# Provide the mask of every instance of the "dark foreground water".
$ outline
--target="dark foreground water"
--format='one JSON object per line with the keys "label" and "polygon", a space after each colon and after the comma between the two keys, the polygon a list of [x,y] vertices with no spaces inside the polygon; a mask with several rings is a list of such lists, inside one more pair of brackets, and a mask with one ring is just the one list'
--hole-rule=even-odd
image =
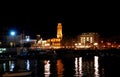
{"label": "dark foreground water", "polygon": [[24,59],[8,60],[1,60],[0,63],[0,74],[1,74],[8,71],[15,71],[14,69],[15,67],[19,67],[19,70],[32,70],[33,72],[32,76],[28,76],[31,77],[119,77],[120,75],[120,57],[110,56],[88,56],[90,55],[82,56],[76,56],[73,54],[75,56],[68,55],[64,55],[61,57],[55,57],[48,59],[44,58],[44,59],[39,58],[33,59]]}

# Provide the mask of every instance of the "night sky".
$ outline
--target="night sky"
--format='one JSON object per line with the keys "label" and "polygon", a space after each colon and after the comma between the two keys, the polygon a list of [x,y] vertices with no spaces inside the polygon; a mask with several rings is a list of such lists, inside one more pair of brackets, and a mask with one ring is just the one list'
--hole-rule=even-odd
{"label": "night sky", "polygon": [[34,3],[34,5],[31,1],[31,3],[21,3],[23,4],[18,3],[14,4],[9,4],[6,8],[5,4],[3,7],[2,5],[0,16],[0,34],[2,34],[3,35],[8,33],[10,29],[15,29],[17,32],[19,34],[23,32],[27,35],[34,37],[37,35],[35,34],[40,34],[41,36],[42,37],[46,39],[49,38],[56,37],[57,27],[57,23],[60,22],[62,23],[63,27],[63,35],[66,36],[75,36],[81,33],[86,32],[98,32],[102,38],[103,37],[118,36],[120,35],[119,25],[120,25],[119,21],[120,17],[120,14],[118,6],[115,3],[114,5],[110,3],[105,4],[105,3],[92,3],[86,2],[88,3],[68,2],[65,3],[59,2],[54,3],[44,2],[44,4],[39,2],[40,3]]}

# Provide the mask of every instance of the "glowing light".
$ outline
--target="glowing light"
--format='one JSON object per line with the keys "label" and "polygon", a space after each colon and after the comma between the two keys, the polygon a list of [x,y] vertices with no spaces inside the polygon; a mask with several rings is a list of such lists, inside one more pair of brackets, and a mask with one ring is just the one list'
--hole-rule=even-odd
{"label": "glowing light", "polygon": [[27,42],[30,41],[30,36],[26,36],[26,40]]}
{"label": "glowing light", "polygon": [[79,57],[79,73],[82,77],[82,57]]}
{"label": "glowing light", "polygon": [[45,63],[44,67],[44,71],[45,77],[49,77],[50,73],[50,62],[49,64],[50,60],[45,60],[44,63]]}
{"label": "glowing light", "polygon": [[82,72],[82,57],[78,57],[80,58],[75,58],[75,76],[80,76],[81,77],[83,75]]}
{"label": "glowing light", "polygon": [[3,63],[3,70],[6,71],[6,63]]}
{"label": "glowing light", "polygon": [[94,64],[95,74],[94,72],[95,76],[95,77],[99,77],[99,67],[98,60],[98,56],[95,56],[94,59]]}
{"label": "glowing light", "polygon": [[28,39],[27,37],[26,41],[30,41],[29,37]]}
{"label": "glowing light", "polygon": [[16,32],[12,30],[11,32],[10,30],[10,35],[13,36],[17,35],[16,34]]}
{"label": "glowing light", "polygon": [[27,60],[26,65],[26,69],[29,70],[30,70],[30,62],[31,61]]}
{"label": "glowing light", "polygon": [[78,69],[77,71],[78,66],[76,65],[78,65],[78,61],[76,57],[75,59],[75,75],[78,75]]}
{"label": "glowing light", "polygon": [[95,46],[99,45],[97,44],[99,43],[94,43]]}
{"label": "glowing light", "polygon": [[60,38],[61,39],[63,35],[62,34],[62,23],[58,23],[57,30],[57,38]]}
{"label": "glowing light", "polygon": [[10,71],[14,71],[13,70],[15,66],[14,62],[13,61],[9,61]]}
{"label": "glowing light", "polygon": [[57,59],[57,71],[58,75],[62,75],[64,71],[64,66],[62,62],[63,61],[59,59],[58,61]]}

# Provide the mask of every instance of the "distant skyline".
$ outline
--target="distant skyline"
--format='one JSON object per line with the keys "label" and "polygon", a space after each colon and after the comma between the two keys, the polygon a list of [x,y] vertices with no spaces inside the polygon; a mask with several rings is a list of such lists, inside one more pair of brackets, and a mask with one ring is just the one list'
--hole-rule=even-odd
{"label": "distant skyline", "polygon": [[24,7],[18,7],[19,5],[15,7],[8,7],[4,10],[0,10],[3,12],[0,15],[0,34],[3,34],[8,32],[8,30],[12,29],[16,29],[19,33],[24,31],[26,35],[30,35],[35,37],[36,34],[40,34],[42,38],[49,38],[56,37],[57,29],[57,23],[61,22],[63,27],[63,37],[66,36],[75,36],[81,33],[86,32],[95,32],[99,33],[102,37],[119,36],[120,35],[119,28],[120,23],[119,22],[120,13],[117,7],[116,6],[102,5],[81,5],[77,4],[73,6],[74,5],[69,4],[65,5],[66,4],[61,5],[53,4],[58,6],[50,6],[42,8],[42,6],[38,5],[36,5],[28,7],[25,5],[22,6]]}

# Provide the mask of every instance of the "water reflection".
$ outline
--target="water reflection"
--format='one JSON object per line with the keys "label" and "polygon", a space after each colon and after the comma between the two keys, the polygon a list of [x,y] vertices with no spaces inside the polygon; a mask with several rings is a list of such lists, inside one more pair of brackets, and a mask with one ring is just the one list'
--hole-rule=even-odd
{"label": "water reflection", "polygon": [[75,76],[80,76],[81,77],[82,75],[82,57],[78,57],[80,58],[75,58]]}
{"label": "water reflection", "polygon": [[64,66],[63,63],[61,59],[58,59],[57,62],[57,71],[58,77],[62,77],[63,75],[64,70]]}
{"label": "water reflection", "polygon": [[99,77],[99,62],[98,64],[99,59],[98,61],[99,57],[97,56],[91,56],[89,57],[75,57],[75,76],[80,76],[78,77],[86,76]]}
{"label": "water reflection", "polygon": [[26,69],[29,70],[30,70],[30,61],[28,59],[26,62]]}
{"label": "water reflection", "polygon": [[99,57],[98,56],[94,56],[94,65],[95,73],[95,77],[99,77],[99,65],[98,61]]}
{"label": "water reflection", "polygon": [[1,65],[3,65],[3,70],[1,70],[5,72],[8,71],[12,71],[10,72],[14,71],[15,66],[15,62],[13,61],[7,61],[9,62],[5,62]]}
{"label": "water reflection", "polygon": [[3,71],[6,71],[6,63],[3,63]]}
{"label": "water reflection", "polygon": [[50,75],[50,60],[44,60],[44,71],[45,77],[49,77]]}
{"label": "water reflection", "polygon": [[33,72],[33,77],[74,77],[72,76],[79,77],[109,77],[113,76],[114,77],[115,75],[119,75],[119,71],[116,71],[116,69],[119,70],[120,68],[120,58],[107,57],[91,56],[84,56],[80,57],[82,56],[73,57],[69,56],[69,57],[58,58],[50,59],[18,59],[14,61],[9,60],[1,62],[0,63],[0,74],[4,73],[2,72],[11,71],[11,72],[16,70],[14,70],[16,66],[19,66],[19,69],[17,70],[32,70]]}
{"label": "water reflection", "polygon": [[89,76],[94,77],[94,57],[92,56],[86,56],[82,58],[82,66],[83,76],[87,76],[88,77]]}
{"label": "water reflection", "polygon": [[15,66],[14,61],[9,61],[10,72],[11,71],[15,71],[13,70]]}
{"label": "water reflection", "polygon": [[19,66],[20,70],[26,70],[27,69],[26,62],[28,60],[24,59],[19,59],[16,61],[16,65]]}

